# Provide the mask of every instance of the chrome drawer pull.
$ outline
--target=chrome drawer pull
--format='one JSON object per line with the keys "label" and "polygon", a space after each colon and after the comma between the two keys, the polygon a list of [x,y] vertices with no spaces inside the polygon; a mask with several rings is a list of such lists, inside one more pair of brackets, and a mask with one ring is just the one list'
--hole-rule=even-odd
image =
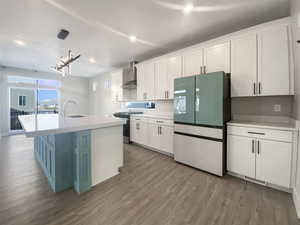
{"label": "chrome drawer pull", "polygon": [[265,135],[265,133],[253,132],[247,132],[250,134]]}

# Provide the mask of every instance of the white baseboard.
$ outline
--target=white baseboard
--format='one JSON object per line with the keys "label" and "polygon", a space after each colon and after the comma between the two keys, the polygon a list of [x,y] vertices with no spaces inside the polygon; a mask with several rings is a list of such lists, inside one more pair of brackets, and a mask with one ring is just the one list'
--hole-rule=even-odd
{"label": "white baseboard", "polygon": [[300,200],[297,192],[295,188],[294,187],[293,194],[293,199],[297,215],[298,218],[300,218]]}

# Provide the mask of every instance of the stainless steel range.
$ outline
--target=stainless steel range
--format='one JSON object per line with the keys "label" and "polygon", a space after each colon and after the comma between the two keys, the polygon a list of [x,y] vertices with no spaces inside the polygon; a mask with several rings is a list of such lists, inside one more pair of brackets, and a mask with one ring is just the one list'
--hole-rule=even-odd
{"label": "stainless steel range", "polygon": [[143,114],[143,112],[118,112],[113,114],[114,116],[119,118],[123,118],[127,119],[126,122],[127,123],[123,125],[123,139],[124,143],[128,144],[132,143],[130,141],[130,115],[137,114]]}

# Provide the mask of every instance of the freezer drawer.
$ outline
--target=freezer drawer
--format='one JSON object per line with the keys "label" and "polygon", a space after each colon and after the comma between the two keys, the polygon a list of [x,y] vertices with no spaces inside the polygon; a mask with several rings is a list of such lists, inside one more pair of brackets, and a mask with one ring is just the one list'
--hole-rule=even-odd
{"label": "freezer drawer", "polygon": [[203,138],[189,136],[185,134],[179,134],[175,132],[174,137],[174,155],[175,161],[197,168],[219,176],[223,176],[224,172],[224,167],[223,162],[224,164],[223,156],[224,158],[223,142],[219,141],[211,140]]}

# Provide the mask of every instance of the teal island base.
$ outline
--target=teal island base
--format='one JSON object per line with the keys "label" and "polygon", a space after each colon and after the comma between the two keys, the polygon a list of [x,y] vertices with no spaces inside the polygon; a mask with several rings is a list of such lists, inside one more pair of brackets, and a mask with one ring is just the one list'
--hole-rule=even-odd
{"label": "teal island base", "polygon": [[34,149],[36,158],[44,172],[54,192],[59,192],[72,187],[79,193],[81,193],[90,190],[92,182],[91,179],[91,130],[84,131],[69,133],[57,134],[34,137]]}

